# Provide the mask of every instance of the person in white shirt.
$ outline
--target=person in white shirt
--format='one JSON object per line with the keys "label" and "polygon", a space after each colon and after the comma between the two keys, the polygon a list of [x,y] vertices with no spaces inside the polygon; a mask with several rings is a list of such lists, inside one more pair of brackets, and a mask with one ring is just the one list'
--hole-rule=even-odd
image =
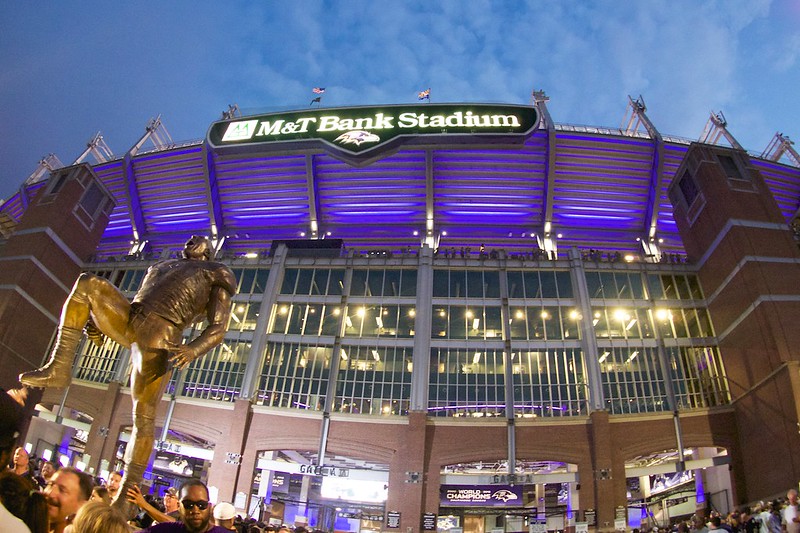
{"label": "person in white shirt", "polygon": [[784,525],[786,533],[800,533],[800,516],[798,513],[798,492],[794,489],[790,489],[787,493],[787,503],[782,512],[782,521]]}

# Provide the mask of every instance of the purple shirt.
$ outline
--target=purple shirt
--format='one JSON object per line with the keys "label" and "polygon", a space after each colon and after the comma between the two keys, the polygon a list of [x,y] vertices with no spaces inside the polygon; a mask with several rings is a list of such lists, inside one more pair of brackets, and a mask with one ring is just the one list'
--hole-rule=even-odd
{"label": "purple shirt", "polygon": [[[163,533],[188,533],[182,522],[166,522],[153,525],[140,531],[142,532]],[[207,530],[207,533],[229,533],[229,531],[219,526],[213,526]]]}

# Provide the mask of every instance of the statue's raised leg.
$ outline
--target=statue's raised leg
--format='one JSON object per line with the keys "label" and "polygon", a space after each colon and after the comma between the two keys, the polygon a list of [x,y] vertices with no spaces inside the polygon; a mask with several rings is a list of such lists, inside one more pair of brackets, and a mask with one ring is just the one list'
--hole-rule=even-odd
{"label": "statue's raised leg", "polygon": [[72,377],[72,368],[75,354],[82,337],[82,330],[68,327],[60,327],[55,345],[52,351],[48,363],[39,369],[27,372],[21,374],[19,379],[22,384],[31,387],[50,388],[63,388],[70,384]]}
{"label": "statue's raised leg", "polygon": [[84,272],[79,277],[63,307],[56,341],[51,353],[49,361],[41,368],[20,374],[20,382],[28,387],[56,388],[69,386],[72,378],[72,368],[78,346],[82,338],[82,331],[89,321],[96,330],[100,330],[114,340],[124,346],[130,346],[127,337],[127,322],[130,305],[124,295],[106,279]]}

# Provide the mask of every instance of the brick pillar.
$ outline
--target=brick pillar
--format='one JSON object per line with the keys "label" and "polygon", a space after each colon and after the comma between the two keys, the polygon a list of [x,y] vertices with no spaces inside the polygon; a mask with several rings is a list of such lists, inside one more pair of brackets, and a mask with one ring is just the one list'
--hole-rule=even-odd
{"label": "brick pillar", "polygon": [[[736,493],[740,502],[756,500],[784,491],[800,478],[800,458],[796,454],[800,441],[797,429],[800,418],[800,382],[796,374],[797,363],[800,359],[800,328],[796,325],[800,310],[800,252],[788,224],[759,171],[752,165],[746,153],[728,148],[695,144],[691,146],[670,187],[669,195],[674,207],[674,216],[690,259],[699,266],[698,274],[704,290],[735,408],[742,468],[735,472]],[[775,467],[775,459],[780,457],[780,468]]]}
{"label": "brick pillar", "polygon": [[613,447],[609,415],[608,411],[598,410],[590,414],[591,423],[590,428],[591,435],[590,440],[593,475],[591,479],[581,478],[582,486],[588,489],[588,485],[592,484],[596,515],[597,531],[614,531],[615,510],[617,506],[627,506],[627,500],[624,461],[616,460]]}
{"label": "brick pillar", "polygon": [[[233,412],[226,412],[225,416],[220,417],[220,422],[225,421],[229,423],[223,431],[224,437],[215,445],[214,459],[209,468],[207,486],[219,488],[218,501],[234,502],[236,490],[246,493],[249,499],[251,476],[254,466],[255,456],[246,461],[242,456],[248,437],[251,418],[251,406],[248,400],[236,400]],[[239,457],[228,458],[229,453]]]}
{"label": "brick pillar", "polygon": [[[425,450],[427,417],[425,412],[413,411],[409,413],[409,424],[403,441],[405,445],[399,449],[390,465],[389,480],[389,495],[386,505],[386,513],[397,512],[401,513],[399,532],[404,533],[420,532],[421,527],[421,520],[423,512],[436,512],[438,506],[427,509],[423,500],[426,490],[427,483],[425,474],[426,454]],[[436,477],[435,483],[438,491],[438,472],[430,473]],[[383,530],[387,530],[386,516]]]}
{"label": "brick pillar", "polygon": [[112,421],[117,407],[120,400],[119,391],[121,387],[121,383],[112,381],[105,392],[103,401],[99,411],[94,417],[87,441],[84,453],[90,456],[91,460],[87,465],[87,469],[93,468],[99,473],[100,462],[105,457],[113,466],[113,460],[108,457],[115,458],[116,448],[116,439],[118,432],[116,428],[112,428]]}

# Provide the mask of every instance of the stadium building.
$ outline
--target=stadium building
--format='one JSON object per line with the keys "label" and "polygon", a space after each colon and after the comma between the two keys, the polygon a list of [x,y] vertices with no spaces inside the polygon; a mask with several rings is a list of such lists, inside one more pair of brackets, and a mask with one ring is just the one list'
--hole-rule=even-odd
{"label": "stadium building", "polygon": [[[157,443],[147,481],[157,494],[191,476],[207,480],[213,495],[263,519],[340,531],[486,531],[606,530],[674,519],[704,507],[721,510],[783,493],[800,479],[800,412],[800,256],[794,224],[800,205],[800,160],[789,139],[779,133],[762,154],[748,153],[738,144],[721,115],[712,115],[698,142],[664,135],[648,119],[643,101],[631,99],[620,129],[556,124],[548,113],[545,94],[537,91],[533,105],[435,104],[312,109],[246,116],[232,106],[200,141],[173,143],[159,117],[126,153],[114,156],[98,134],[72,166],[48,157],[1,209],[0,368],[4,386],[12,387],[19,372],[40,366],[53,337],[62,305],[81,270],[103,275],[132,297],[151,263],[175,256],[192,233],[211,237],[218,260],[230,265],[240,283],[225,342],[184,371],[174,372],[159,408]],[[24,440],[31,452],[102,474],[119,467],[131,426],[128,352],[108,340],[100,349],[85,341],[76,359],[70,388],[44,391]]]}

